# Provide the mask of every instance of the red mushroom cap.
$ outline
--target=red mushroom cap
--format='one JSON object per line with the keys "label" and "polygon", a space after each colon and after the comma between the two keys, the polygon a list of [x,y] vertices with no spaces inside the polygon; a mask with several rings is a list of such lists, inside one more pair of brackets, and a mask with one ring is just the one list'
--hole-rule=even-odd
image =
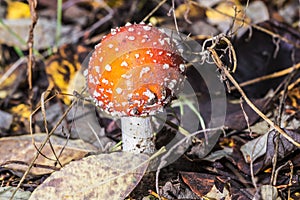
{"label": "red mushroom cap", "polygon": [[126,24],[124,27],[112,29],[110,34],[104,36],[101,42],[96,46],[89,63],[88,69],[85,73],[89,92],[97,105],[110,114],[120,116],[146,116],[154,113],[159,110],[162,110],[165,105],[170,102],[172,96],[179,92],[183,82],[184,76],[183,77],[184,67],[183,60],[177,51],[174,42],[167,35],[151,25],[139,24]]}

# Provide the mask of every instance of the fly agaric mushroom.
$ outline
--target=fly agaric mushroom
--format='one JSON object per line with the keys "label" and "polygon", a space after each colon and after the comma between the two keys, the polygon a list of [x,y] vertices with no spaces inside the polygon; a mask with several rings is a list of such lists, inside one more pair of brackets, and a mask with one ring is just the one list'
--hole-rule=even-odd
{"label": "fly agaric mushroom", "polygon": [[85,73],[89,93],[97,106],[111,115],[120,117],[121,119],[123,150],[138,153],[144,152],[150,154],[155,151],[152,128],[150,120],[150,116],[162,110],[180,90],[183,84],[184,77],[183,74],[185,68],[183,60],[177,51],[174,42],[166,34],[151,25],[142,24],[132,24],[128,23],[123,27],[112,29],[108,35],[104,36],[101,42],[95,46],[95,50],[91,56],[88,68]]}

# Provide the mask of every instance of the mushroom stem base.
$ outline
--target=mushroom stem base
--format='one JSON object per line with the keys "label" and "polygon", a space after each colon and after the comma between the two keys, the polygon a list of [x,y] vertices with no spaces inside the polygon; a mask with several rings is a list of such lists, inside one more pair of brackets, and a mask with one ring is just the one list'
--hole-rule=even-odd
{"label": "mushroom stem base", "polygon": [[154,139],[153,131],[150,119],[152,118],[148,117],[122,117],[121,120],[122,135],[123,147],[123,151],[131,152],[136,153],[143,153],[150,154],[154,153],[155,150]]}

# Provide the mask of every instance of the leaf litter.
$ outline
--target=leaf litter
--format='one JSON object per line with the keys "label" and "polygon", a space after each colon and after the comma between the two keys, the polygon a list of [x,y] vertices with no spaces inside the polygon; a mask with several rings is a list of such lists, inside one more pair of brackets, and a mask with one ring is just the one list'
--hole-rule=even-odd
{"label": "leaf litter", "polygon": [[[282,76],[263,77],[289,67],[297,66],[299,59],[299,34],[296,30],[295,13],[286,11],[293,11],[293,3],[286,2],[279,6],[280,2],[272,3],[273,7],[261,1],[256,1],[247,3],[238,1],[200,1],[200,3],[190,1],[186,3],[173,3],[177,7],[165,2],[148,20],[157,26],[171,27],[176,28],[176,24],[183,31],[190,33],[199,43],[219,33],[226,33],[230,38],[237,56],[237,71],[231,75],[241,83],[258,78],[257,83],[242,87],[253,103],[273,121],[275,121],[276,109],[279,105],[279,96],[286,92],[287,97],[283,107],[284,114],[281,125],[283,131],[295,141],[299,143],[299,91],[299,72],[290,80],[288,89],[284,90],[283,84],[288,80]],[[216,144],[204,159],[199,159],[200,152],[206,149],[195,142],[184,156],[165,168],[156,180],[161,190],[155,191],[168,198],[224,198],[257,198],[266,199],[270,194],[275,198],[286,198],[297,194],[299,186],[294,182],[299,164],[298,148],[275,130],[268,130],[269,126],[262,122],[259,129],[253,127],[261,119],[247,104],[239,99],[241,95],[230,85],[232,92],[228,93],[227,112],[224,134],[215,139]],[[108,29],[125,24],[125,20],[140,21],[158,5],[150,0],[147,4],[130,4],[123,1],[119,4],[77,3],[71,0],[62,5],[66,14],[62,27],[75,27],[74,32],[67,36],[62,35],[61,42],[53,50],[55,32],[54,21],[45,22],[47,28],[51,27],[49,40],[38,39],[46,34],[44,30],[34,33],[34,48],[44,54],[41,58],[36,55],[37,61],[34,69],[47,74],[51,89],[64,93],[71,93],[78,78],[73,79],[89,50]],[[91,107],[78,103],[79,107],[66,116],[65,120],[57,129],[56,125],[73,98],[59,94],[58,100],[45,104],[46,119],[49,127],[44,124],[43,111],[35,115],[34,126],[35,132],[51,130],[56,127],[55,135],[69,139],[56,151],[56,144],[52,143],[56,153],[62,152],[63,158],[58,162],[64,165],[74,159],[81,159],[85,153],[94,154],[93,149],[103,152],[109,151],[120,139],[120,131],[117,121]],[[1,130],[1,136],[29,133],[29,125],[25,117],[11,111],[18,109],[10,109],[22,103],[30,109],[27,96],[24,92],[26,77],[22,75],[25,81],[12,85],[14,81],[8,81],[5,88],[1,86],[1,111],[10,113],[9,120],[13,115],[13,123],[10,119]],[[152,175],[144,172],[146,165],[137,176],[128,173],[125,183],[117,181],[115,188],[104,186],[99,182],[100,186],[104,188],[103,194],[109,192],[119,198],[117,190],[122,184],[123,198],[127,196],[138,199],[148,195],[148,189],[155,190],[154,183],[140,184]],[[123,158],[122,152],[88,157],[79,161],[75,161],[66,166],[66,170],[77,170],[79,178],[89,169],[94,173],[115,165],[120,155],[120,160],[130,162],[132,161]],[[1,40],[0,63],[8,63],[4,70],[9,69],[9,63],[13,63],[17,60],[14,53],[1,53],[9,50],[8,46],[14,46],[15,51],[26,55],[28,26],[19,32],[23,42],[7,33],[8,28],[2,32],[7,39]],[[14,149],[21,144],[33,147],[29,138],[19,143],[8,137],[6,141],[1,141],[1,148],[8,150],[2,155],[10,155],[0,163],[4,163],[12,159],[22,161],[21,157],[25,155],[27,147],[15,157]],[[200,88],[200,113],[195,114],[204,118],[204,122],[209,123],[209,98],[206,97],[207,89],[198,77],[193,77],[197,80],[193,86]],[[86,151],[81,149],[74,151],[85,152],[76,158],[68,154],[68,146],[64,145],[78,138],[93,145]],[[32,80],[35,86],[32,103],[38,107],[41,95],[47,87],[40,87],[44,76],[35,76]],[[221,41],[216,46],[216,53],[228,67],[232,67],[232,58],[226,46]],[[170,140],[172,133],[176,132],[179,124],[174,117],[168,117],[173,124],[164,126],[158,135],[169,135],[164,140]],[[57,7],[40,0],[40,14],[54,18]],[[52,179],[52,183],[65,184],[63,174],[64,167],[59,171],[52,174],[61,174],[61,177]],[[116,162],[108,166],[99,161],[98,156],[102,159],[114,158]],[[46,166],[55,166],[55,157],[47,161],[47,157],[42,157]],[[124,10],[129,11],[126,20],[119,16]],[[169,16],[173,8],[178,21],[174,22],[174,18]],[[5,22],[13,31],[19,33],[13,26]],[[206,43],[207,47],[214,45],[214,40]],[[85,17],[80,17],[75,13],[86,13]],[[43,192],[41,184],[36,193]],[[89,48],[81,48],[79,44],[83,44]],[[16,170],[21,169],[10,166],[9,169]],[[78,183],[76,191],[80,191],[81,187]],[[52,186],[51,191],[60,189]],[[30,158],[23,163],[30,164]],[[51,182],[49,177],[44,184]],[[136,182],[130,184],[132,177]],[[42,16],[37,22],[43,22]],[[232,142],[226,143],[227,137]],[[222,9],[229,13],[221,13]],[[140,188],[137,183],[145,186]],[[99,186],[94,181],[92,185]],[[260,23],[261,19],[268,20]],[[147,9],[140,9],[146,5]],[[220,78],[224,78],[221,71]],[[196,75],[191,72],[190,77]],[[32,147],[30,152],[36,151]],[[204,186],[200,189],[195,186]],[[114,19],[111,15],[118,16]],[[283,20],[291,25],[286,25]],[[203,193],[203,188],[208,189]],[[81,168],[81,164],[87,166]],[[55,138],[52,134],[50,139]]]}
{"label": "leaf litter", "polygon": [[29,199],[33,200],[36,199],[68,199],[66,198],[75,199],[124,199],[135,187],[143,176],[147,168],[149,156],[142,154],[137,155],[126,152],[115,152],[108,154],[101,154],[87,157],[77,162],[72,162],[59,171],[54,173],[42,184],[34,191]]}

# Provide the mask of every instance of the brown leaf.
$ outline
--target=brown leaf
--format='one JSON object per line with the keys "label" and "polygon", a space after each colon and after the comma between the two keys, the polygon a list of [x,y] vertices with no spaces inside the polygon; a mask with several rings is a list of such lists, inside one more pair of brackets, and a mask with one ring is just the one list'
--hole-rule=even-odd
{"label": "brown leaf", "polygon": [[[32,160],[36,152],[37,151],[32,143],[32,139],[31,135],[23,135],[25,136],[11,137],[0,138],[0,156],[0,163],[2,164],[9,161],[20,161],[29,164]],[[85,143],[81,140],[69,140],[67,145],[64,149],[59,159],[59,160],[63,166],[73,160],[77,160],[85,156],[89,151],[83,148],[94,149],[90,144]],[[51,140],[56,154],[59,154],[66,142],[66,140],[52,135]],[[56,161],[54,160],[50,160],[40,155],[35,164],[59,167],[55,165]],[[43,168],[38,168],[34,167],[30,172],[34,174],[44,174],[54,172],[51,168],[47,169]],[[42,150],[43,155],[46,155],[48,158],[55,159],[52,151],[48,143]],[[28,167],[27,165],[9,164],[6,167],[17,170],[25,171]],[[35,141],[38,147],[45,138],[47,134],[34,134]]]}
{"label": "brown leaf", "polygon": [[[206,15],[210,23],[218,26],[218,27],[222,32],[226,32],[229,29],[232,22],[232,17],[236,17],[240,19],[244,19],[246,22],[250,22],[250,19],[246,16],[245,15],[244,10],[241,4],[237,1],[229,0],[231,1],[223,1],[218,4],[214,9],[209,9],[206,11]],[[242,21],[236,21],[234,25],[234,26],[233,30],[237,30],[239,28],[244,27],[247,25]]]}
{"label": "brown leaf", "polygon": [[55,172],[31,194],[30,200],[41,199],[71,199],[75,200],[88,199],[124,199],[136,186],[143,176],[148,166],[148,156],[144,154],[134,154],[127,152],[116,152],[108,154],[103,154],[86,157],[79,161],[75,161],[66,166],[59,171]]}
{"label": "brown leaf", "polygon": [[192,191],[200,197],[202,197],[211,191],[211,190],[215,183],[215,178],[216,176],[214,175],[202,173],[190,172],[180,172],[182,178],[185,183],[189,186]]}

